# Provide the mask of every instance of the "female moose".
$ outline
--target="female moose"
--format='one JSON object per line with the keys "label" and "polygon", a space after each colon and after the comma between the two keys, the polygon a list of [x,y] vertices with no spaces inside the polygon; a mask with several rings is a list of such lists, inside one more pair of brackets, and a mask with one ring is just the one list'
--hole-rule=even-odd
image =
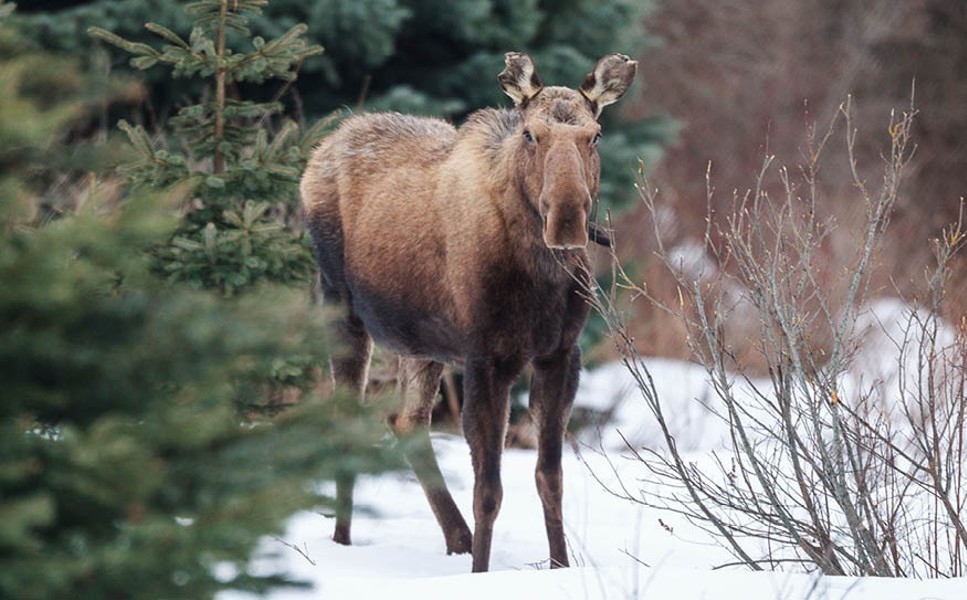
{"label": "female moose", "polygon": [[[625,94],[634,77],[637,63],[618,53],[601,58],[578,89],[542,85],[532,58],[525,54],[508,53],[498,82],[515,103],[513,110],[485,109],[472,114],[458,131],[444,121],[394,114],[375,114],[350,117],[314,151],[300,188],[326,302],[340,309],[332,328],[344,351],[332,359],[336,383],[364,391],[373,340],[400,354],[404,406],[391,422],[396,434],[418,433],[420,443],[407,454],[444,534],[448,553],[472,552],[474,572],[488,570],[493,525],[501,504],[500,462],[508,416],[510,386],[528,362],[534,366],[529,405],[540,436],[535,480],[543,506],[552,566],[568,565],[562,518],[561,444],[579,376],[580,356],[576,341],[590,310],[582,295],[589,284],[589,212],[599,187],[599,112]],[[473,535],[449,494],[431,448],[428,433],[430,412],[445,362],[464,366],[463,430],[470,447],[475,478]],[[352,479],[338,481],[335,541],[350,543]]]}

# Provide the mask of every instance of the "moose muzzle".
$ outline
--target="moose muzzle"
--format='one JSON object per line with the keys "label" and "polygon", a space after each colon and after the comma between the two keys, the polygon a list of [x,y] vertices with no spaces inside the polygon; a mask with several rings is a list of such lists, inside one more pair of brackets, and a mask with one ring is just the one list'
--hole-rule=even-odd
{"label": "moose muzzle", "polygon": [[583,208],[575,206],[566,206],[551,209],[544,218],[543,233],[543,239],[548,248],[555,249],[573,249],[584,248],[588,245],[589,237],[587,218],[587,213]]}
{"label": "moose muzzle", "polygon": [[552,148],[547,158],[543,187],[540,197],[540,212],[543,218],[543,239],[547,247],[554,249],[573,249],[586,247],[589,241],[588,214],[591,204],[591,198],[585,177],[585,167],[576,148],[567,144],[559,144]]}

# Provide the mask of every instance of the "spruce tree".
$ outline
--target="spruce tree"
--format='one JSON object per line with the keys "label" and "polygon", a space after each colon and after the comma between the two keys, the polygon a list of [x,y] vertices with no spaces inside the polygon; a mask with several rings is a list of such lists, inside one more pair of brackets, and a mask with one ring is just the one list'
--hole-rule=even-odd
{"label": "spruce tree", "polygon": [[[472,111],[485,106],[509,105],[494,79],[503,66],[504,51],[523,50],[534,55],[545,83],[576,86],[598,57],[614,51],[640,56],[651,42],[640,22],[650,3],[637,0],[353,0],[272,0],[261,15],[251,17],[251,31],[267,38],[278,37],[297,23],[307,23],[306,37],[326,47],[326,54],[303,64],[293,97],[288,101],[305,112],[307,119],[316,119],[346,106],[354,110],[390,110],[443,117],[458,123]],[[187,27],[187,21],[177,10],[179,0],[95,0],[73,9],[44,12],[46,0],[37,0],[24,20],[34,37],[54,47],[84,48],[83,27],[96,24],[139,43],[150,40],[140,24],[150,19],[175,29]],[[671,136],[670,122],[662,119],[639,120],[627,117],[629,108],[604,113],[606,135],[600,146],[603,168],[601,199],[614,207],[633,199],[633,171],[639,155],[652,164],[662,146]],[[184,89],[156,76],[152,81],[152,98],[162,112],[184,93]],[[259,97],[271,97],[271,93],[250,85],[245,91]]]}
{"label": "spruce tree", "polygon": [[[240,419],[236,407],[264,397],[279,356],[304,355],[308,364],[321,364],[325,350],[322,315],[306,302],[304,292],[265,285],[237,300],[227,301],[219,292],[166,284],[150,271],[150,249],[167,243],[179,225],[174,209],[184,200],[176,193],[132,192],[122,203],[94,193],[77,212],[46,214],[36,176],[48,169],[50,153],[65,143],[72,121],[84,113],[84,103],[68,84],[82,79],[61,56],[32,53],[10,28],[0,24],[0,302],[0,593],[5,598],[203,598],[227,588],[259,592],[289,582],[284,573],[250,574],[246,569],[262,535],[281,532],[284,519],[296,510],[325,504],[315,493],[315,483],[348,468],[359,471],[383,469],[391,458],[380,442],[385,428],[359,409],[354,399],[311,397],[272,421]],[[0,0],[0,16],[10,9]]]}
{"label": "spruce tree", "polygon": [[264,84],[270,80],[281,80],[283,92],[296,78],[298,67],[305,59],[321,53],[323,49],[304,40],[305,26],[296,24],[270,41],[251,34],[248,17],[260,14],[268,0],[202,0],[185,6],[195,22],[187,39],[157,23],[149,22],[144,27],[166,43],[159,49],[144,43],[129,41],[101,28],[92,28],[90,33],[134,55],[130,63],[139,70],[166,65],[174,78],[200,78],[208,84],[204,94],[195,102],[180,109],[160,138],[153,137],[142,127],[120,122],[138,158],[122,167],[130,182],[137,188],[161,189],[177,183],[191,186],[191,206],[172,243],[158,250],[159,267],[171,281],[184,281],[195,287],[213,287],[230,296],[264,281],[307,284],[315,270],[306,243],[286,227],[283,217],[298,205],[298,184],[307,155],[329,123],[326,119],[304,132],[294,121],[282,118],[276,128],[270,127],[283,108],[279,101],[260,102],[231,96],[228,88],[247,83]]}

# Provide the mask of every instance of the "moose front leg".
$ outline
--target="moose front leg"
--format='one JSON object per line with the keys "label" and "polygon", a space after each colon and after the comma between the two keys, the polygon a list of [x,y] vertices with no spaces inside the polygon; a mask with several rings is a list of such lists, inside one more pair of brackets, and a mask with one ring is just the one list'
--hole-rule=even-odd
{"label": "moose front leg", "polygon": [[530,392],[530,410],[538,431],[538,458],[535,476],[538,493],[542,502],[549,545],[551,568],[565,567],[569,565],[563,526],[562,502],[563,488],[563,476],[561,463],[564,434],[578,383],[580,368],[580,351],[576,345],[552,356],[534,361],[534,372]]}
{"label": "moose front leg", "polygon": [[521,361],[509,360],[482,359],[478,360],[468,360],[465,366],[465,395],[463,411],[464,434],[470,447],[475,478],[473,507],[475,522],[472,546],[473,572],[488,571],[494,522],[499,511],[502,499],[502,486],[500,474],[501,455],[505,438],[509,412],[509,394],[512,383],[520,372],[522,365]]}

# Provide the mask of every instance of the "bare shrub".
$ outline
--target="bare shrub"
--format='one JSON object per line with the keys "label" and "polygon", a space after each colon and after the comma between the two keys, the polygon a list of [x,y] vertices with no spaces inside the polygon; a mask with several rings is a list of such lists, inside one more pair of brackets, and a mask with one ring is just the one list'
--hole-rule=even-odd
{"label": "bare shrub", "polygon": [[[858,139],[850,100],[844,103],[826,131],[809,127],[798,172],[775,166],[767,155],[750,190],[733,194],[728,209],[715,212],[710,174],[705,178],[709,208],[701,247],[708,261],[691,261],[665,247],[656,226],[656,255],[677,282],[677,300],[668,303],[618,267],[614,290],[591,298],[610,327],[616,349],[662,431],[663,448],[632,448],[657,494],[625,494],[632,500],[679,513],[714,535],[741,563],[755,569],[793,563],[831,575],[962,576],[967,568],[967,548],[964,426],[967,342],[963,320],[956,331],[940,318],[945,286],[956,253],[965,243],[962,219],[934,241],[935,266],[926,274],[929,293],[886,316],[873,305],[872,273],[897,199],[902,174],[912,155],[913,108],[889,119],[889,148],[883,155],[882,180],[873,188],[863,178],[854,151]],[[618,293],[641,298],[685,328],[691,356],[704,366],[715,396],[708,405],[729,426],[731,445],[707,457],[688,457],[678,450],[672,421],[645,365],[640,361],[621,306],[615,301]],[[866,212],[862,228],[852,233],[852,258],[837,277],[820,277],[827,257],[821,249],[838,224],[819,217],[819,178],[825,150],[837,132],[838,121],[844,121],[847,169],[855,200]],[[754,347],[767,376],[757,378],[736,354],[735,321],[754,323]],[[642,177],[638,191],[653,217],[662,209],[654,187]],[[886,369],[862,369],[864,363]]]}
{"label": "bare shrub", "polygon": [[[849,90],[863,110],[856,123],[864,131],[878,131],[894,106],[902,106],[908,97],[910,80],[917,79],[917,105],[923,110],[913,128],[919,149],[904,174],[905,184],[880,251],[884,253],[874,285],[896,285],[906,296],[924,294],[922,271],[932,260],[924,238],[938,236],[943,226],[956,219],[959,201],[967,189],[967,81],[967,4],[960,0],[656,0],[644,24],[651,38],[662,40],[640,61],[644,87],[632,113],[637,117],[668,115],[679,121],[682,127],[660,163],[647,165],[662,184],[663,205],[672,207],[679,217],[679,235],[701,238],[707,199],[700,174],[709,160],[713,160],[716,187],[724,192],[747,188],[764,152],[777,155],[779,163],[794,163],[805,113],[825,123]],[[818,211],[849,226],[864,219],[860,203],[849,202],[851,190],[838,187],[849,179],[849,163],[841,143],[827,149]],[[623,259],[651,251],[648,238],[633,239],[645,207],[633,218],[617,224]],[[954,320],[967,309],[967,294],[956,294],[953,288],[967,289],[967,263],[952,271],[946,317]],[[860,165],[874,165],[881,149],[878,138],[863,136],[855,146]],[[681,343],[655,344],[638,335],[639,351],[677,357],[683,349]],[[821,252],[830,252],[830,273],[840,273],[837,236],[834,230]],[[729,193],[717,194],[714,210],[728,211]],[[781,182],[774,176],[764,182],[771,193],[781,193]],[[636,319],[643,322],[653,317],[644,308]],[[652,292],[661,282],[649,275],[647,279]],[[875,172],[863,173],[873,181]]]}

